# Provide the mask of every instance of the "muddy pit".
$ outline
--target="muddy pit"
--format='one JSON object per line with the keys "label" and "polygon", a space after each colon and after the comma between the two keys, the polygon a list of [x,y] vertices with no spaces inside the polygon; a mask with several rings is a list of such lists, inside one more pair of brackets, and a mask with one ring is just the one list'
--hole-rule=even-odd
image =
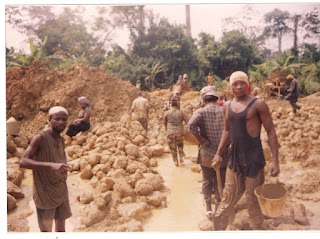
{"label": "muddy pit", "polygon": [[[130,119],[129,114],[131,103],[137,96],[138,90],[128,82],[113,78],[99,68],[89,68],[84,66],[74,67],[65,73],[47,70],[37,61],[34,66],[7,70],[7,118],[12,116],[18,120],[20,127],[20,135],[16,137],[7,136],[8,226],[8,232],[39,232],[34,205],[32,198],[32,174],[30,170],[19,169],[19,161],[32,136],[46,126],[47,110],[58,102],[70,112],[70,121],[74,120],[78,112],[77,98],[83,95],[89,99],[93,113],[91,118],[92,126],[90,132],[78,134],[72,144],[66,148],[68,164],[72,167],[68,179],[69,196],[73,215],[66,223],[67,232],[134,232],[138,231],[155,232],[212,231],[212,224],[205,216],[203,197],[201,193],[201,174],[199,165],[195,164],[197,148],[189,134],[185,146],[187,157],[183,166],[178,168],[174,166],[168,149],[164,127],[162,123],[163,115],[163,104],[172,92],[163,90],[143,94],[150,102],[149,133],[145,132],[139,123]],[[320,124],[319,120],[320,108],[319,93],[299,100],[298,104],[302,106],[297,115],[293,115],[288,101],[267,100],[275,125],[279,142],[279,155],[281,174],[276,178],[268,177],[268,167],[270,163],[270,151],[267,146],[267,137],[263,130],[261,135],[266,161],[266,182],[279,182],[287,189],[286,205],[283,214],[277,218],[265,218],[264,226],[268,230],[320,230],[320,213],[318,205],[320,200],[319,170],[320,164]],[[250,230],[244,196],[236,206],[236,218],[232,230]],[[181,98],[181,107],[190,117],[199,104],[199,92],[190,91],[183,94]]]}

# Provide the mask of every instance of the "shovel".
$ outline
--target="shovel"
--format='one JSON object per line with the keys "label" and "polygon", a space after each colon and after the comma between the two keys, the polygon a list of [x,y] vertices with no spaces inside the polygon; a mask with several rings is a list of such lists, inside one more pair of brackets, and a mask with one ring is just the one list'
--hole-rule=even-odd
{"label": "shovel", "polygon": [[220,172],[220,168],[217,168],[216,171],[217,180],[218,184],[218,189],[220,197],[221,200],[223,196],[223,194],[221,179]]}
{"label": "shovel", "polygon": [[[222,216],[218,217],[213,217],[214,230],[225,230],[227,228],[228,224],[228,217]],[[223,197],[223,191],[222,187],[220,171],[220,167],[216,167],[218,168],[215,168],[217,179],[218,185],[218,189],[220,197],[221,201]]]}

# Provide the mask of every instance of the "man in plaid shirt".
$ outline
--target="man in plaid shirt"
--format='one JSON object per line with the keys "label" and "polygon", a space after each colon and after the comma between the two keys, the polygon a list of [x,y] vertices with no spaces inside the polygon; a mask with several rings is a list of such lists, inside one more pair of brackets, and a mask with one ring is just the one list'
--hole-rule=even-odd
{"label": "man in plaid shirt", "polygon": [[[201,166],[203,177],[203,191],[207,212],[206,214],[208,218],[212,218],[213,214],[211,204],[212,189],[214,188],[215,196],[215,211],[220,201],[220,196],[218,188],[216,172],[211,165],[214,157],[219,145],[221,135],[224,129],[224,119],[223,108],[216,103],[218,96],[215,90],[211,89],[205,93],[203,99],[204,107],[196,110],[188,123],[188,131],[193,134],[199,143],[199,149],[197,161]],[[231,156],[228,146],[221,155],[223,162],[220,168],[222,187],[224,187],[225,175],[227,164]]]}

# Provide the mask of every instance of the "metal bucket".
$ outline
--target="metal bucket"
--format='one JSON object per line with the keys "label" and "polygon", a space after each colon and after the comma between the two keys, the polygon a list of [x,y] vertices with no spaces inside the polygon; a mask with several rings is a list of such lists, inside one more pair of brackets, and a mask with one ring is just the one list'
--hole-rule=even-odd
{"label": "metal bucket", "polygon": [[258,186],[254,191],[255,195],[256,195],[263,215],[264,215],[271,218],[275,218],[281,216],[283,212],[285,206],[286,196],[287,192],[285,188],[279,184],[265,184]]}

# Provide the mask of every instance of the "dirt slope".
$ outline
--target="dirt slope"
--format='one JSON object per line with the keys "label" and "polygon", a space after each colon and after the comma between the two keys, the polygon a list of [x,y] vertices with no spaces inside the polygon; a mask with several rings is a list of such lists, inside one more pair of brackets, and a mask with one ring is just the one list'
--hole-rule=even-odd
{"label": "dirt slope", "polygon": [[123,112],[129,112],[133,100],[137,97],[138,89],[129,82],[121,81],[107,74],[104,70],[97,68],[89,68],[84,66],[71,68],[66,73],[55,71],[50,71],[42,66],[40,62],[36,62],[31,66],[7,70],[6,85],[7,100],[6,98],[7,116],[8,118],[12,116],[17,120],[21,122],[21,130],[30,136],[32,135],[44,126],[47,119],[47,113],[50,107],[54,106],[56,101],[68,110],[70,115],[70,120],[75,119],[79,109],[77,103],[77,98],[81,96],[86,96],[90,103],[93,114],[91,120],[93,124],[107,120],[112,121],[117,120],[122,116]]}

